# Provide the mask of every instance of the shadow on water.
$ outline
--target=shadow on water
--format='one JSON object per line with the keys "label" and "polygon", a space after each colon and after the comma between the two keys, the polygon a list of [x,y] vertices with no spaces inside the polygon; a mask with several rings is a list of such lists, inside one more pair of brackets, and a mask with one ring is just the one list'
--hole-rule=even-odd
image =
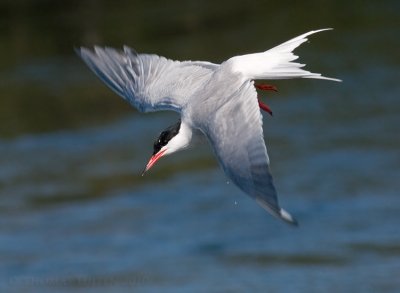
{"label": "shadow on water", "polygon": [[[280,1],[257,2],[229,1],[71,1],[23,0],[0,2],[0,224],[0,292],[64,292],[72,290],[84,292],[285,292],[399,292],[400,238],[397,225],[400,219],[399,182],[400,110],[398,14],[400,2],[330,1],[314,1],[291,3]],[[185,152],[164,159],[144,177],[139,176],[151,153],[152,144],[160,131],[177,120],[177,114],[165,113],[139,114],[100,83],[72,51],[75,46],[109,45],[119,47],[126,43],[141,52],[155,53],[179,60],[207,60],[221,62],[231,56],[262,51],[305,31],[334,26],[334,31],[318,34],[296,51],[310,70],[343,79],[341,84],[312,80],[274,81],[279,93],[259,93],[274,110],[274,118],[264,116],[264,129],[273,174],[282,205],[298,218],[301,225],[299,229],[291,229],[268,215],[227,180],[219,169],[207,143],[202,143]]]}
{"label": "shadow on water", "polygon": [[237,266],[257,266],[255,265],[264,266],[269,266],[273,267],[277,265],[296,266],[303,266],[308,267],[315,266],[319,267],[330,266],[341,266],[348,265],[349,261],[345,258],[341,256],[317,255],[318,254],[310,255],[281,255],[253,254],[244,254],[240,255],[228,256],[221,258],[230,265]]}

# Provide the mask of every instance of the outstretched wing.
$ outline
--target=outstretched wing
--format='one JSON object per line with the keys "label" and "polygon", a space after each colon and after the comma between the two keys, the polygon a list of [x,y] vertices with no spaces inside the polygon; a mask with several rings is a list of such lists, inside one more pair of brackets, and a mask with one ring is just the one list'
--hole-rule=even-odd
{"label": "outstretched wing", "polygon": [[291,224],[297,224],[296,220],[288,213],[279,206],[277,195],[269,168],[269,160],[263,136],[262,122],[262,118],[257,101],[257,94],[251,81],[242,84],[241,88],[235,94],[230,97],[229,102],[225,104],[211,115],[208,120],[204,125],[203,131],[208,138],[212,146],[221,166],[229,178],[242,190],[257,201],[257,203],[273,215]]}
{"label": "outstretched wing", "polygon": [[185,62],[173,61],[157,55],[143,54],[138,54],[132,49],[125,46],[123,51],[118,50],[111,48],[101,48],[96,46],[93,51],[86,48],[77,49],[78,54],[95,74],[109,87],[120,96],[142,112],[161,110],[174,110],[179,112],[193,93],[202,85],[207,81],[214,68],[219,66],[211,63],[198,61],[194,62],[188,61]]}

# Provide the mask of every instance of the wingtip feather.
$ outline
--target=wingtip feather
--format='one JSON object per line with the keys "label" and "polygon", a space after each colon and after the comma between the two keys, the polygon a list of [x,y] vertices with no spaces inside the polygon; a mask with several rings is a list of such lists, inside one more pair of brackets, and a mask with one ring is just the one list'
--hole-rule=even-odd
{"label": "wingtip feather", "polygon": [[264,199],[260,198],[255,198],[256,202],[263,208],[268,212],[274,216],[282,220],[286,223],[296,227],[299,225],[297,220],[285,210],[281,208],[278,206],[273,205],[265,201]]}
{"label": "wingtip feather", "polygon": [[298,221],[291,215],[285,210],[281,208],[279,212],[280,216],[280,218],[286,222],[287,223],[296,227],[300,226],[299,225]]}

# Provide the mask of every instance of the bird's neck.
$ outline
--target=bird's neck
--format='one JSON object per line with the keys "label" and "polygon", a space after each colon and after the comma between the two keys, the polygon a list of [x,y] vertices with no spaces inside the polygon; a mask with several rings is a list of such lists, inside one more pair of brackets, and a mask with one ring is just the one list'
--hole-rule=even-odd
{"label": "bird's neck", "polygon": [[190,143],[192,138],[193,132],[192,128],[187,124],[183,122],[181,124],[180,130],[177,136],[179,136],[179,138],[178,138],[181,144],[182,148],[184,148],[188,147]]}
{"label": "bird's neck", "polygon": [[178,134],[174,137],[173,137],[168,145],[167,152],[166,154],[170,154],[180,150],[182,150],[188,147],[192,139],[193,131],[191,127],[187,124],[182,121],[180,127]]}

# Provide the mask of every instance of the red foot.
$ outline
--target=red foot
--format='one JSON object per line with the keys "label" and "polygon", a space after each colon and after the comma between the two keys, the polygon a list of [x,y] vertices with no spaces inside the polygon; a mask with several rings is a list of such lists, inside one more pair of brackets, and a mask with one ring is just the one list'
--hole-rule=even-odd
{"label": "red foot", "polygon": [[[277,92],[278,90],[276,86],[267,84],[255,84],[255,87],[258,89],[268,91],[273,91]],[[273,115],[271,108],[267,105],[263,103],[259,100],[258,103],[259,103],[259,107],[263,110],[267,112],[268,112],[272,117]]]}
{"label": "red foot", "polygon": [[263,103],[259,100],[258,99],[259,106],[261,109],[267,112],[272,116],[273,116],[273,114],[271,108],[267,105]]}
{"label": "red foot", "polygon": [[273,91],[277,92],[278,90],[276,86],[267,84],[257,84],[254,86],[258,89],[263,90]]}

